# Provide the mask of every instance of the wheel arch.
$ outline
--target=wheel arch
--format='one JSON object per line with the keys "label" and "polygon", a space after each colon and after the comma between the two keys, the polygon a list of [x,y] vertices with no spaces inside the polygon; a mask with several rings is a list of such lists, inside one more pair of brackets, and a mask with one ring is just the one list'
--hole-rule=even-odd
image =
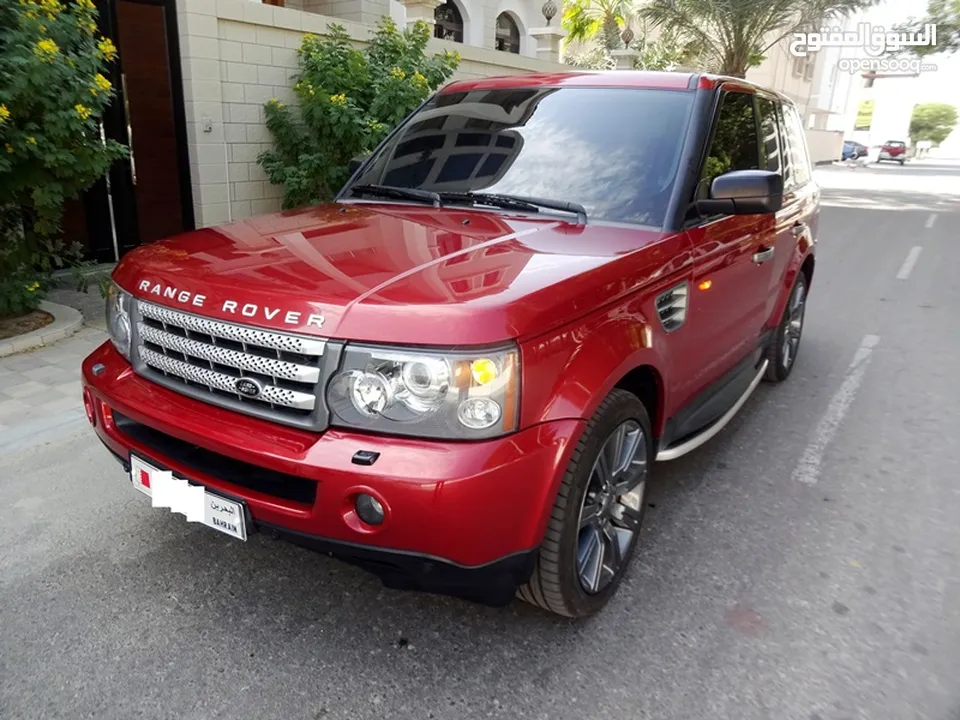
{"label": "wheel arch", "polygon": [[663,420],[661,416],[664,404],[664,380],[657,368],[650,364],[645,363],[633,368],[619,379],[611,388],[622,389],[636,396],[644,406],[650,419],[655,443],[661,433],[659,429]]}
{"label": "wheel arch", "polygon": [[815,267],[815,257],[813,253],[809,253],[802,264],[800,270],[805,275],[808,291],[811,286]]}
{"label": "wheel arch", "polygon": [[668,385],[660,350],[661,344],[654,339],[658,329],[644,319],[624,314],[591,328],[582,328],[564,332],[565,340],[558,343],[560,347],[550,347],[558,337],[542,340],[524,348],[524,383],[527,402],[522,409],[522,426],[567,419],[589,420],[613,388],[625,389],[636,395],[647,409],[655,434],[659,434]]}
{"label": "wheel arch", "polygon": [[815,257],[812,240],[806,239],[798,245],[783,278],[783,282],[780,287],[777,302],[771,315],[767,320],[767,328],[777,328],[785,309],[798,274],[803,273],[807,286],[808,293],[813,278],[815,266]]}

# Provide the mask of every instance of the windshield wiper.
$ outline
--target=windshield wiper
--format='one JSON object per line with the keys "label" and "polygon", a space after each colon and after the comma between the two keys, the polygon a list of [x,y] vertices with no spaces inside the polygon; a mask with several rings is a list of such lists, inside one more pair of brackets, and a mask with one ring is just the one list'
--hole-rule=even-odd
{"label": "windshield wiper", "polygon": [[441,199],[438,193],[414,188],[408,188],[375,184],[365,184],[361,185],[356,185],[349,188],[350,192],[364,194],[413,200],[426,201],[438,208],[441,203]]}
{"label": "windshield wiper", "polygon": [[442,192],[438,194],[443,201],[459,200],[505,208],[535,212],[539,212],[541,208],[559,210],[574,213],[578,216],[578,223],[586,225],[587,217],[585,208],[579,203],[544,198],[486,193],[464,192]]}

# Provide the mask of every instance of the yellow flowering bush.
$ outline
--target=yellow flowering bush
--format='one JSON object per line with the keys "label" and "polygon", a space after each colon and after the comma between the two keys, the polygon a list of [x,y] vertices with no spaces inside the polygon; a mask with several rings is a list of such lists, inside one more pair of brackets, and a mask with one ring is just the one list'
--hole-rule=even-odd
{"label": "yellow flowering bush", "polygon": [[49,19],[54,20],[64,9],[62,4],[57,0],[40,0],[39,5],[39,11]]}
{"label": "yellow flowering bush", "polygon": [[111,62],[117,57],[117,50],[113,42],[108,38],[102,38],[97,44],[97,50],[100,56],[107,62]]}
{"label": "yellow flowering bush", "polygon": [[355,156],[370,151],[397,125],[453,74],[459,63],[459,54],[447,52],[427,57],[425,50],[431,30],[424,21],[401,31],[388,16],[380,21],[371,43],[363,50],[355,49],[343,25],[330,24],[326,36],[305,35],[298,50],[299,71],[292,86],[297,107],[288,108],[274,98],[265,105],[266,122],[275,142],[275,148],[260,155],[258,159],[272,183],[284,186],[284,207],[289,208],[329,199],[347,181],[349,161]]}
{"label": "yellow flowering bush", "polygon": [[35,48],[35,53],[47,62],[53,62],[55,57],[59,51],[57,44],[52,40],[48,38],[37,42]]}
{"label": "yellow flowering bush", "polygon": [[97,10],[92,0],[0,0],[0,201],[0,315],[28,312],[41,300],[52,270],[73,264],[78,256],[77,249],[64,243],[59,234],[63,204],[100,179],[112,163],[126,155],[125,148],[112,141],[102,145],[97,121],[112,98],[111,63],[117,55],[115,44],[97,34]]}

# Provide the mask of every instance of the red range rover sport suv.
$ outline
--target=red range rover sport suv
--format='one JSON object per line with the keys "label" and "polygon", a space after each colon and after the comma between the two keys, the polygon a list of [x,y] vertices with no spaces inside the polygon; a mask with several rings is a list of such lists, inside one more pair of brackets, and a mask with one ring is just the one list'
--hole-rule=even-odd
{"label": "red range rover sport suv", "polygon": [[788,98],[740,79],[689,73],[575,71],[452,82],[401,122],[370,155],[355,160],[350,178],[332,202],[191,231],[133,250],[116,266],[107,303],[110,338],[83,362],[84,401],[94,432],[123,467],[129,492],[141,491],[145,503],[243,542],[260,533],[300,543],[375,572],[390,587],[441,593],[500,607],[518,596],[553,613],[579,618],[598,611],[617,590],[640,540],[647,483],[658,467],[715,439],[761,381],[784,382],[796,362],[815,262],[820,205],[799,113]]}

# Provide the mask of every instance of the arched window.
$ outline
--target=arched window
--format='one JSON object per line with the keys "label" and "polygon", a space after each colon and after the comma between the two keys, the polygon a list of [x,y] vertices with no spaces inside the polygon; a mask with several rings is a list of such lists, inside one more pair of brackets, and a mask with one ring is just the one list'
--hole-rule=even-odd
{"label": "arched window", "polygon": [[462,15],[452,0],[447,0],[444,3],[436,7],[434,15],[435,23],[435,27],[434,36],[440,39],[450,40],[456,42],[463,43],[464,39],[464,25]]}
{"label": "arched window", "polygon": [[518,54],[520,53],[520,36],[519,29],[516,22],[507,12],[499,14],[496,21],[496,33],[495,46],[497,50]]}

